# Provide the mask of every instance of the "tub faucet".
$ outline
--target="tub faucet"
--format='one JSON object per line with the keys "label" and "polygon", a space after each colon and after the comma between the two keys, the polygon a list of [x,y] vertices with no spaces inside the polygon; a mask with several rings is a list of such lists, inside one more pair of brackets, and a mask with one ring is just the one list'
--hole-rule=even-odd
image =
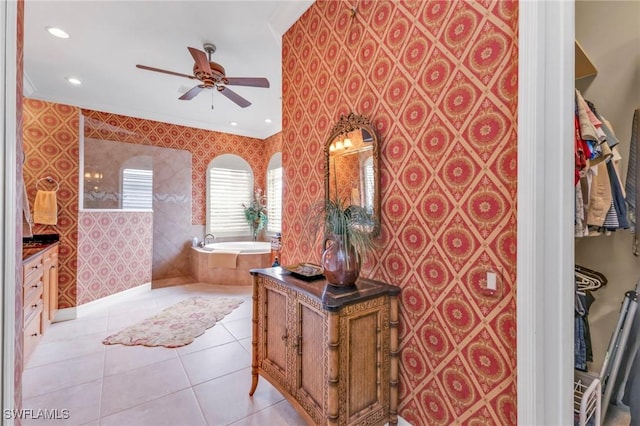
{"label": "tub faucet", "polygon": [[[215,236],[212,234],[210,233],[205,235],[203,241],[204,245],[208,244],[209,242],[214,242],[215,240]],[[209,240],[210,238],[210,241]]]}

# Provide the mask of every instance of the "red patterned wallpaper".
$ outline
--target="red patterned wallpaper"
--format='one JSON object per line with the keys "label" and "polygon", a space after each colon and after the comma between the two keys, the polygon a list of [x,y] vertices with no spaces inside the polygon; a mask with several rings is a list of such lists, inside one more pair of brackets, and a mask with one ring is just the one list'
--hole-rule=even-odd
{"label": "red patterned wallpaper", "polygon": [[[381,170],[382,230],[377,253],[365,263],[362,275],[401,286],[400,415],[415,425],[481,424],[516,424],[516,206],[517,52],[518,7],[516,1],[359,1],[355,17],[349,13],[354,1],[317,1],[283,37],[283,159],[286,183],[284,197],[283,262],[319,261],[320,250],[303,237],[305,220],[310,205],[323,197],[323,145],[338,117],[351,111],[370,117],[381,138]],[[488,269],[499,271],[499,292],[494,298],[479,291]]]}
{"label": "red patterned wallpaper", "polygon": [[266,168],[264,157],[265,141],[247,137],[182,126],[143,119],[87,110],[82,110],[85,117],[85,136],[100,139],[157,146],[169,148],[186,150],[192,153],[192,224],[205,224],[206,196],[206,170],[212,159],[221,154],[236,154],[245,159],[253,169],[255,178],[255,186],[264,187]]}
{"label": "red patterned wallpaper", "polygon": [[24,114],[23,134],[26,159],[24,167],[24,174],[31,211],[37,191],[36,186],[38,180],[47,177],[52,177],[60,185],[57,192],[58,214],[58,225],[34,225],[33,234],[48,233],[60,233],[59,258],[59,308],[67,308],[76,306],[76,285],[78,226],[78,169],[79,147],[79,108],[30,99],[25,99],[23,110]]}

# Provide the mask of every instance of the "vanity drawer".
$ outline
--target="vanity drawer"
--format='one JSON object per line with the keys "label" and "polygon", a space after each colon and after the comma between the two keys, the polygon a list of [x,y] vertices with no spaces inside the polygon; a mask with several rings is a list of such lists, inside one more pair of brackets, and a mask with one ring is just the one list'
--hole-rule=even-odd
{"label": "vanity drawer", "polygon": [[44,303],[41,297],[39,298],[34,298],[30,300],[24,305],[23,310],[23,314],[25,325],[25,330],[27,327],[27,323],[31,321],[34,318],[36,318],[38,323],[40,322],[40,316],[43,309]]}
{"label": "vanity drawer", "polygon": [[[25,322],[25,326],[23,334],[23,358],[25,363],[41,339],[42,338],[41,327],[40,314],[38,313],[33,317],[31,317],[29,321]],[[40,313],[42,310],[42,306],[40,306]]]}
{"label": "vanity drawer", "polygon": [[23,288],[23,304],[26,306],[29,300],[35,297],[41,297],[43,293],[44,284],[42,274],[31,279],[24,283]]}
{"label": "vanity drawer", "polygon": [[42,260],[42,256],[39,255],[28,261],[23,264],[23,274],[25,281],[29,279],[31,275],[36,274],[42,275],[43,271]]}

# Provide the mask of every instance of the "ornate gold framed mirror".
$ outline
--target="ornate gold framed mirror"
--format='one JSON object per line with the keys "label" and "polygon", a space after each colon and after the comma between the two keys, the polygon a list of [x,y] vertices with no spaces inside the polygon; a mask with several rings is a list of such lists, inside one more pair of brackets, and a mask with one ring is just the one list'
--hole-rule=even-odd
{"label": "ornate gold framed mirror", "polygon": [[353,204],[362,206],[373,214],[376,224],[372,232],[378,234],[380,219],[379,155],[379,139],[375,130],[368,118],[352,112],[346,116],[342,115],[337,123],[333,128],[324,148],[325,158],[325,199],[330,200],[341,200],[345,205]]}

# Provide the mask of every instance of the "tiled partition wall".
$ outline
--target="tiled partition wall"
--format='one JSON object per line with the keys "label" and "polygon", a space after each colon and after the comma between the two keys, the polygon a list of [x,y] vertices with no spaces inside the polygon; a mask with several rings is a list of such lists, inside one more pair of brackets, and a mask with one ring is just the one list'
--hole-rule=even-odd
{"label": "tiled partition wall", "polygon": [[[154,285],[158,285],[160,279],[165,284],[173,279],[191,276],[190,257],[191,235],[194,235],[191,222],[191,201],[192,155],[188,151],[148,145],[84,138],[84,173],[99,174],[103,177],[95,180],[85,179],[83,199],[85,209],[118,209],[122,203],[121,182],[122,171],[126,168],[140,168],[152,170],[153,194],[152,203],[153,215],[149,225],[153,227],[153,238],[146,241],[147,247],[153,254],[149,272],[144,274],[145,278],[150,273]],[[79,245],[96,244],[96,239],[80,231]],[[143,284],[149,280],[136,282],[128,279],[127,287]],[[86,287],[83,278],[79,275],[79,287]],[[107,239],[100,244],[107,246],[113,239]],[[80,251],[80,261],[85,255]]]}
{"label": "tiled partition wall", "polygon": [[[400,415],[415,425],[485,424],[516,425],[516,176],[518,35],[518,3],[514,1],[359,1],[352,17],[353,1],[317,0],[283,37],[283,158],[285,173],[284,262],[318,261],[320,250],[302,237],[309,206],[323,195],[323,145],[338,117],[351,111],[371,117],[381,139],[382,232],[377,253],[366,264],[362,275],[398,285],[402,288],[400,317]],[[488,269],[499,271],[499,293],[493,298],[479,290]]]}
{"label": "tiled partition wall", "polygon": [[78,267],[77,275],[78,283],[77,300],[80,305],[126,290],[151,281],[152,262],[153,212],[113,212],[85,211],[79,213],[79,222]]}

